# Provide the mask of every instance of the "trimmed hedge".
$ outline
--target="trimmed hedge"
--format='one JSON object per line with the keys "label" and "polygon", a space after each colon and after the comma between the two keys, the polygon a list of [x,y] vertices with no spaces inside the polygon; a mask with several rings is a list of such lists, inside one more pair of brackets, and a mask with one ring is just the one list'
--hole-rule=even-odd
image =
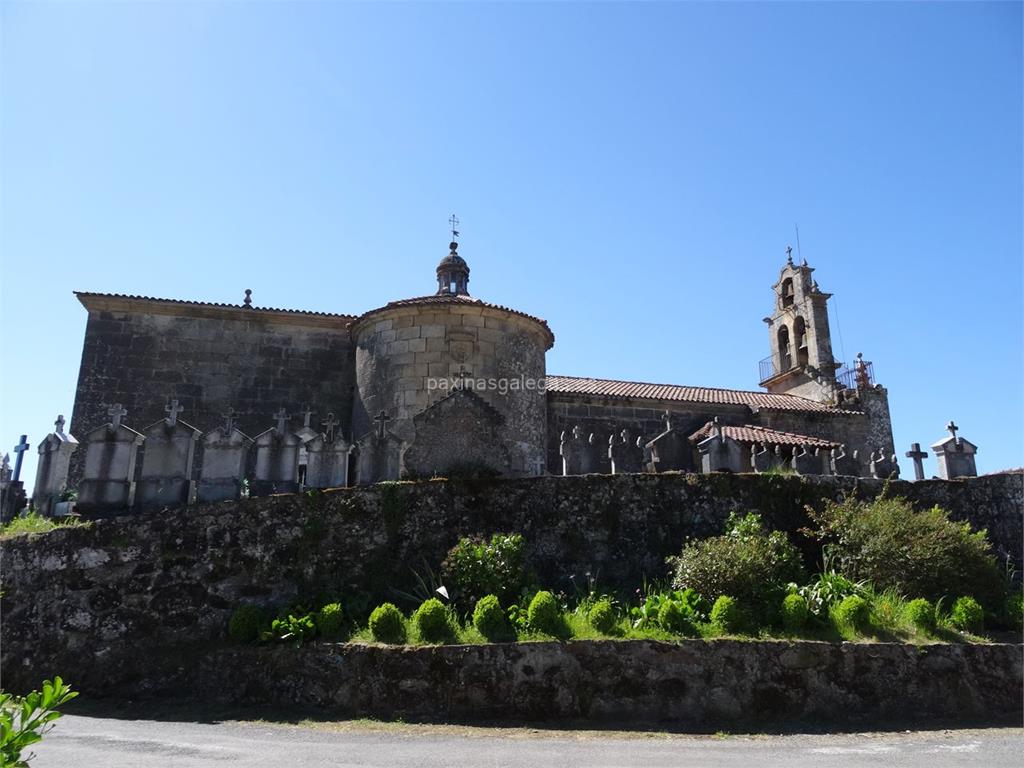
{"label": "trimmed hedge", "polygon": [[406,632],[405,619],[397,607],[389,602],[381,605],[374,609],[369,618],[369,628],[374,639],[380,642],[391,644],[399,644],[404,642],[406,638]]}

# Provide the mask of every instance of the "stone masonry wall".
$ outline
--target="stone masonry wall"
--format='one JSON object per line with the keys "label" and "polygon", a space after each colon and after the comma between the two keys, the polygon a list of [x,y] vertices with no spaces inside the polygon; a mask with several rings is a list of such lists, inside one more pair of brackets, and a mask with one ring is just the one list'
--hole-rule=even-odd
{"label": "stone masonry wall", "polygon": [[[315,413],[314,429],[330,410],[341,420],[341,429],[347,437],[351,432],[351,400],[354,381],[354,355],[344,317],[226,308],[207,309],[188,306],[173,310],[157,304],[130,311],[93,308],[89,314],[70,433],[80,436],[110,420],[106,410],[117,401],[129,411],[125,423],[140,431],[164,416],[164,404],[176,397],[185,408],[180,419],[206,432],[223,423],[222,414],[230,407],[238,411],[238,426],[251,437],[275,425],[273,415],[282,406],[293,416],[292,427],[302,427],[301,407],[306,403]],[[76,486],[85,451],[78,451],[69,486]]]}
{"label": "stone masonry wall", "polygon": [[[571,591],[571,577],[590,573],[605,587],[632,591],[646,577],[666,576],[665,557],[678,553],[685,538],[719,534],[730,511],[759,510],[770,526],[794,532],[808,523],[804,507],[855,490],[869,498],[883,487],[880,481],[835,480],[756,475],[691,475],[673,474],[530,478],[470,484],[448,481],[394,483],[315,494],[286,495],[94,521],[90,526],[4,540],[0,638],[5,686],[32,685],[39,673],[56,674],[73,669],[83,690],[140,672],[138,666],[110,660],[140,656],[156,666],[188,665],[191,649],[222,640],[230,611],[245,601],[278,606],[299,598],[370,595],[373,600],[395,599],[391,588],[413,589],[414,570],[436,569],[450,547],[463,535],[521,531],[541,584]],[[942,505],[956,517],[987,529],[997,548],[1021,566],[1023,475],[1018,473],[965,480],[891,483],[891,490],[923,506]],[[796,536],[797,544],[810,552],[810,543]]]}

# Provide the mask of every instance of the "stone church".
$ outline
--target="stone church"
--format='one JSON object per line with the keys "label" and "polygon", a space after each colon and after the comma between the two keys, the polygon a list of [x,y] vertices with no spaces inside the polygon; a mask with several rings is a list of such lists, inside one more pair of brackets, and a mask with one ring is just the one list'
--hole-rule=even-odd
{"label": "stone church", "polygon": [[847,369],[832,354],[827,305],[830,295],[819,288],[808,263],[794,264],[790,252],[776,282],[770,316],[766,318],[771,355],[761,363],[759,392],[546,374],[545,356],[556,340],[545,320],[470,295],[470,268],[454,241],[436,268],[436,289],[428,295],[397,300],[358,315],[256,307],[248,290],[243,305],[84,292],[75,293],[89,313],[71,427],[83,435],[109,422],[112,409],[137,426],[162,420],[169,400],[198,432],[209,433],[228,420],[243,433],[292,440],[339,439],[351,446],[348,483],[443,475],[463,467],[486,467],[508,476],[639,471],[762,471],[781,465],[809,474],[869,475],[896,468],[886,390],[874,382],[870,363],[859,360]]}

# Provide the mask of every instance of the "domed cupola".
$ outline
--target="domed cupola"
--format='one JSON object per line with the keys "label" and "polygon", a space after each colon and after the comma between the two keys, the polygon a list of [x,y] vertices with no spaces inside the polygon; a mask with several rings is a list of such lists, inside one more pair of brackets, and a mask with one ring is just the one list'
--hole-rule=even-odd
{"label": "domed cupola", "polygon": [[437,295],[469,295],[468,288],[470,269],[464,259],[457,253],[458,243],[453,240],[450,244],[450,252],[438,265],[436,271],[438,283]]}

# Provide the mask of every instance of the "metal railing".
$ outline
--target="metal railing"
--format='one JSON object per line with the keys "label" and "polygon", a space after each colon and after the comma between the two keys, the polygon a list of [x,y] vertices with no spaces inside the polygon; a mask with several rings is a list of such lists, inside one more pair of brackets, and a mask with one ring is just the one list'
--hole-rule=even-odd
{"label": "metal railing", "polygon": [[838,383],[848,389],[862,389],[875,385],[875,378],[872,362],[863,362],[852,367],[844,367],[837,372],[836,377]]}

